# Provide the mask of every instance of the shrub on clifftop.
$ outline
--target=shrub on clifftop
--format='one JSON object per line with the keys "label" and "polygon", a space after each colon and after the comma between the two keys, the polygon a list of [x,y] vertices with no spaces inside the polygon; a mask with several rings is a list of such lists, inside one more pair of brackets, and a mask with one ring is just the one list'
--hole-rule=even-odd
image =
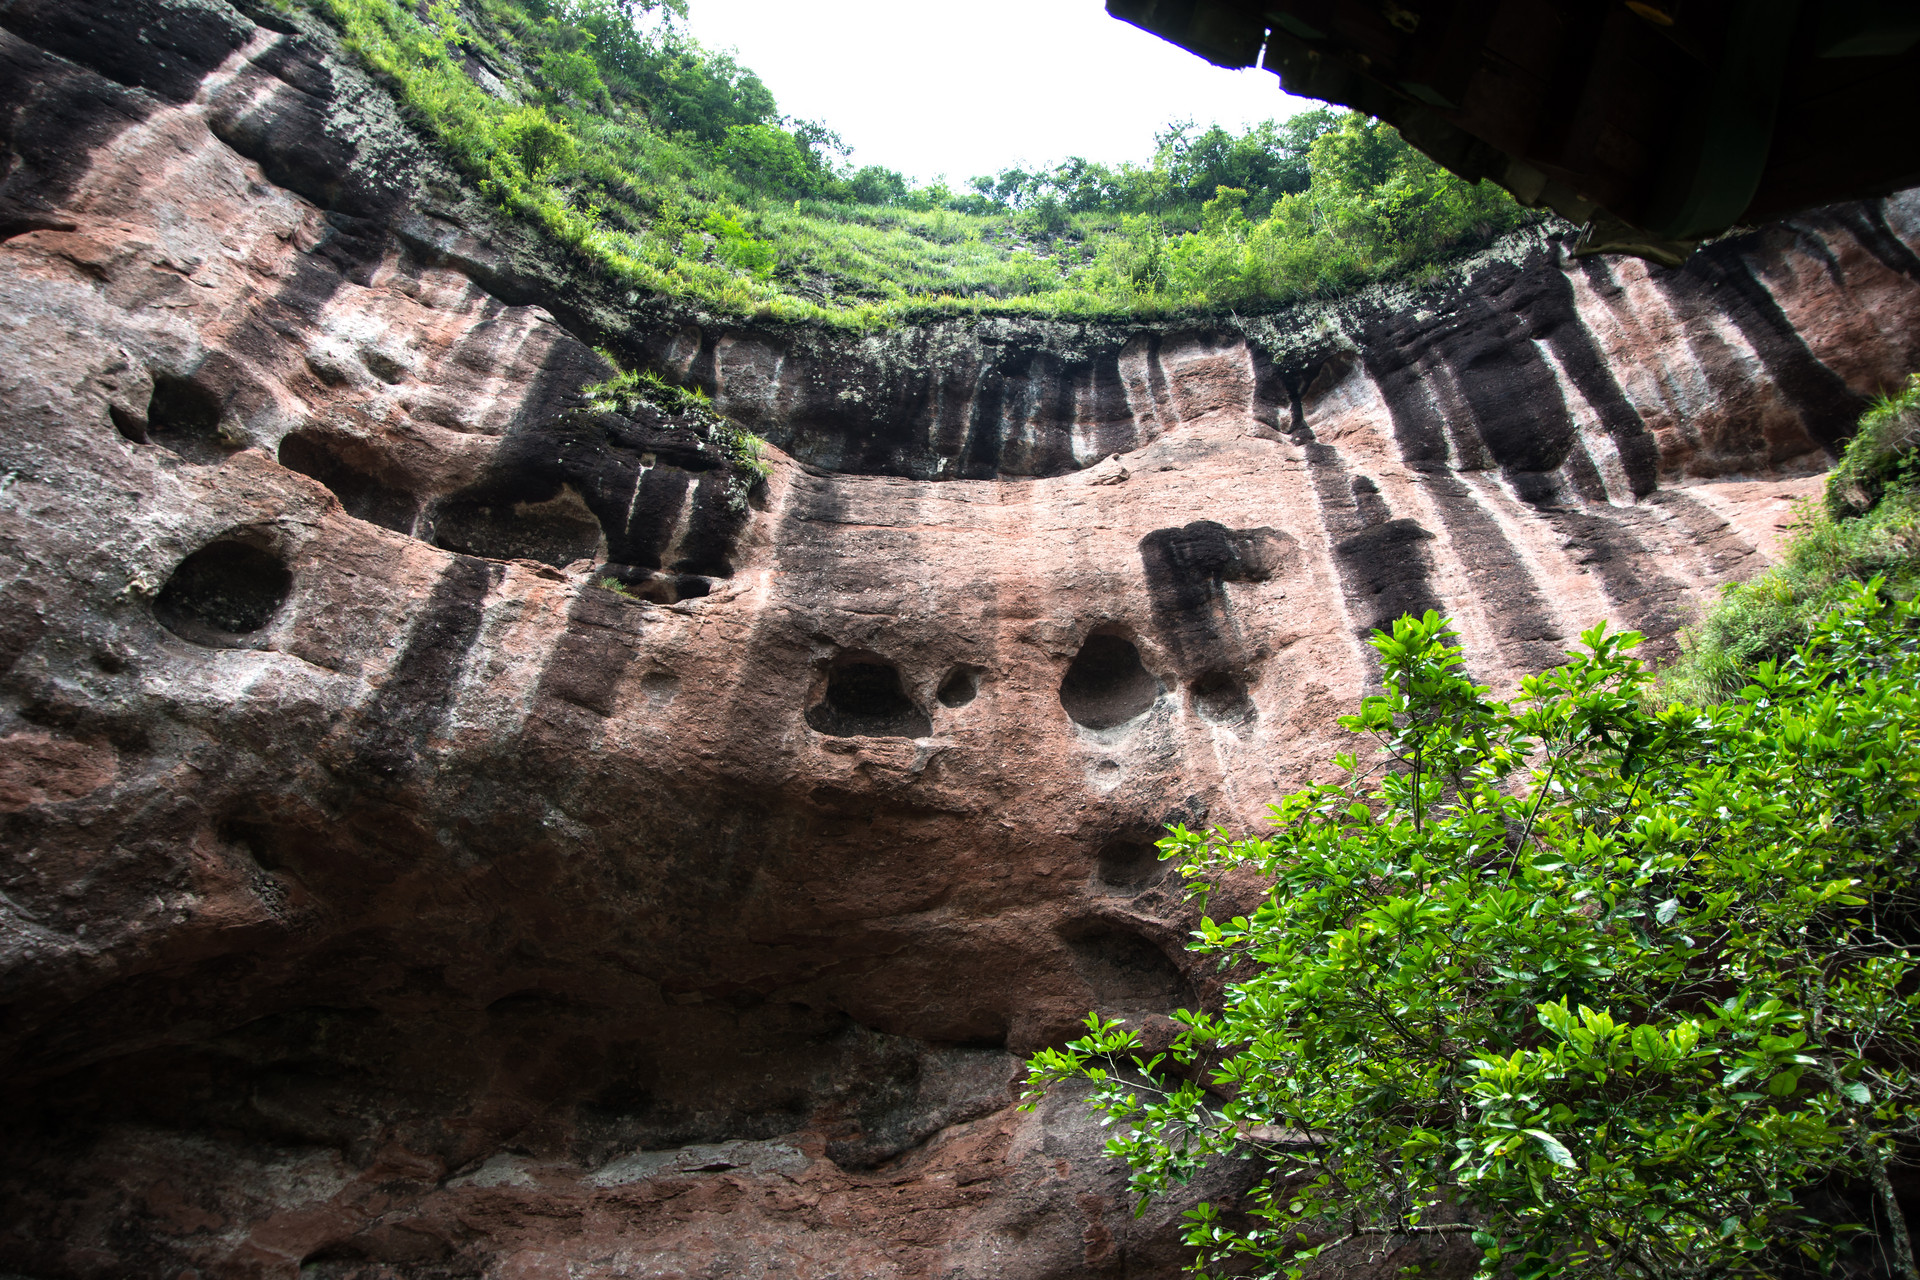
{"label": "shrub on clifftop", "polygon": [[1167,1054],[1143,1059],[1133,1030],[1093,1016],[1088,1036],[1032,1059],[1030,1087],[1089,1080],[1139,1195],[1158,1196],[1219,1157],[1258,1160],[1263,1170],[1237,1218],[1204,1204],[1188,1215],[1196,1270],[1249,1261],[1271,1276],[1434,1235],[1473,1242],[1487,1275],[1774,1276],[1791,1264],[1822,1270],[1845,1244],[1845,1232],[1808,1211],[1808,1190],[1846,1178],[1868,1187],[1901,1276],[1917,1274],[1888,1167],[1920,1126],[1920,1094],[1909,1068],[1920,1048],[1920,868],[1915,861],[1920,780],[1920,606],[1889,599],[1876,582],[1856,590],[1787,662],[1760,664],[1738,699],[1713,708],[1646,706],[1635,635],[1589,631],[1568,663],[1524,682],[1517,702],[1494,702],[1467,678],[1441,618],[1403,619],[1377,638],[1387,689],[1342,723],[1378,743],[1381,758],[1337,757],[1341,780],[1301,790],[1274,808],[1275,834],[1246,839],[1176,828],[1162,844],[1204,902],[1210,880],[1234,867],[1254,870],[1273,886],[1251,916],[1202,921],[1194,946],[1237,974],[1218,1013],[1178,1013],[1184,1031]]}

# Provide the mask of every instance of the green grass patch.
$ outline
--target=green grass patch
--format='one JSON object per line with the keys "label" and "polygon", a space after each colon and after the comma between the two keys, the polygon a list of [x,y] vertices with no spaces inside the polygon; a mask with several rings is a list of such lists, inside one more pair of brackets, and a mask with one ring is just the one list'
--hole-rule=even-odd
{"label": "green grass patch", "polygon": [[1781,562],[1747,583],[1731,585],[1701,621],[1682,636],[1683,656],[1663,673],[1659,694],[1683,701],[1710,702],[1734,695],[1746,684],[1748,671],[1759,661],[1786,656],[1810,636],[1821,620],[1859,581],[1882,576],[1886,593],[1898,599],[1911,599],[1920,583],[1920,426],[1920,374],[1897,394],[1881,397],[1862,418],[1859,430],[1830,474],[1821,500],[1802,502]]}

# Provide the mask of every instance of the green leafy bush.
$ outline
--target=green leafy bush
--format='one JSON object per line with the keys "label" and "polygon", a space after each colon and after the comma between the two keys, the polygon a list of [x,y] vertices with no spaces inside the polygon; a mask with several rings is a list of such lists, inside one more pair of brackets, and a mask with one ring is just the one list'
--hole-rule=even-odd
{"label": "green leafy bush", "polygon": [[503,150],[512,157],[524,178],[534,182],[544,181],[560,169],[573,163],[577,156],[577,147],[570,133],[538,107],[526,107],[501,117],[495,136]]}
{"label": "green leafy bush", "polygon": [[732,215],[721,209],[708,214],[704,224],[705,229],[716,237],[716,254],[742,270],[761,277],[770,273],[778,259],[772,246],[756,238]]}
{"label": "green leafy bush", "polygon": [[597,64],[585,53],[575,50],[551,50],[542,56],[540,67],[541,76],[553,90],[571,94],[577,98],[591,102],[599,100],[607,91],[605,83],[601,80]]}
{"label": "green leafy bush", "polygon": [[1840,462],[1830,471],[1825,488],[1826,510],[1835,519],[1847,519],[1867,514],[1889,493],[1912,490],[1920,479],[1920,375],[1914,375],[1899,394],[1881,397],[1863,417]]}
{"label": "green leafy bush", "polygon": [[1402,619],[1376,639],[1386,689],[1341,723],[1379,744],[1380,758],[1336,757],[1339,779],[1292,794],[1273,809],[1274,834],[1246,839],[1176,827],[1161,844],[1201,897],[1226,873],[1251,870],[1272,886],[1249,915],[1201,921],[1193,946],[1233,972],[1220,1013],[1183,1012],[1169,1053],[1145,1057],[1136,1031],[1093,1015],[1087,1036],[1032,1058],[1030,1088],[1085,1080],[1142,1197],[1160,1196],[1222,1157],[1258,1162],[1241,1218],[1205,1203],[1187,1215],[1198,1270],[1252,1260],[1260,1274],[1300,1275],[1313,1261],[1438,1235],[1473,1243],[1488,1275],[1775,1276],[1796,1257],[1819,1268],[1842,1246],[1844,1231],[1808,1212],[1805,1193],[1837,1176],[1873,1187],[1903,1275],[1916,1274],[1887,1166],[1920,1125],[1912,1063],[1920,1049],[1915,823],[1920,817],[1920,606],[1889,599],[1876,582],[1850,594],[1788,662],[1759,664],[1741,698],[1710,708],[1648,708],[1634,635],[1592,629],[1565,665],[1524,681],[1517,702],[1497,702],[1468,680],[1441,618]]}

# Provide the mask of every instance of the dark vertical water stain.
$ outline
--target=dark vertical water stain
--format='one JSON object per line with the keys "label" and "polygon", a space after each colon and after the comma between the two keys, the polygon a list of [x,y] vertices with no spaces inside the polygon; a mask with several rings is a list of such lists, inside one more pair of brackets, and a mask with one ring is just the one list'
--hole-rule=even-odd
{"label": "dark vertical water stain", "polygon": [[[1455,390],[1471,416],[1466,424],[1496,462],[1511,462],[1512,448],[1505,459],[1483,428],[1482,411],[1514,412],[1494,388],[1474,386],[1482,378],[1509,379],[1516,368],[1530,368],[1538,374],[1525,382],[1535,389],[1552,375],[1529,342],[1519,343],[1532,361],[1499,361],[1496,373],[1480,358],[1486,348],[1475,340],[1462,345],[1434,346],[1426,358],[1441,366],[1430,374],[1399,349],[1367,360],[1367,368],[1388,407],[1400,449],[1441,517],[1457,560],[1475,584],[1477,597],[1490,602],[1486,614],[1501,642],[1507,662],[1533,667],[1557,659],[1560,631],[1525,562],[1500,527],[1446,462],[1446,425],[1441,416],[1446,407],[1429,389],[1438,390],[1444,399],[1453,399]],[[1565,410],[1556,385],[1548,405]],[[1451,364],[1449,356],[1464,355],[1462,364]],[[1544,457],[1527,458],[1536,469]],[[1470,313],[1486,314],[1478,305]]]}
{"label": "dark vertical water stain", "polygon": [[1101,355],[1092,368],[1091,406],[1094,419],[1092,435],[1097,442],[1096,455],[1102,457],[1130,451],[1138,446],[1140,433],[1130,407],[1116,351]]}
{"label": "dark vertical water stain", "polygon": [[617,543],[609,539],[609,559],[649,571],[659,569],[668,543],[677,524],[692,483],[692,475],[679,469],[655,466],[641,473],[629,514]]}
{"label": "dark vertical water stain", "polygon": [[1833,454],[1850,434],[1868,401],[1848,388],[1840,376],[1817,359],[1745,258],[1746,243],[1732,241],[1704,247],[1677,270],[1654,269],[1649,273],[1681,318],[1694,322],[1716,314],[1733,324],[1754,352],[1782,400],[1798,414],[1810,438]]}
{"label": "dark vertical water stain", "polygon": [[731,577],[734,572],[730,557],[737,539],[747,520],[747,507],[736,499],[735,482],[726,471],[711,471],[700,475],[694,489],[694,505],[677,548],[679,556],[672,565],[674,572],[712,577]]}
{"label": "dark vertical water stain", "polygon": [[[1571,385],[1596,415],[1615,448],[1632,494],[1640,498],[1658,487],[1660,460],[1657,439],[1626,396],[1578,310],[1572,282],[1562,270],[1544,272],[1535,308],[1529,312],[1535,336],[1547,344]],[[1589,258],[1579,266],[1596,292],[1619,289],[1606,275],[1607,267]]]}
{"label": "dark vertical water stain", "polygon": [[384,782],[399,782],[411,771],[426,740],[439,727],[455,696],[459,675],[483,621],[485,598],[503,571],[499,565],[460,555],[448,564],[422,609],[407,646],[361,718],[367,727],[353,754],[354,771]]}
{"label": "dark vertical water stain", "polygon": [[605,592],[583,592],[570,606],[566,628],[542,672],[536,696],[557,699],[607,717],[615,711],[614,696],[619,683],[633,659],[643,624],[643,612]]}
{"label": "dark vertical water stain", "polygon": [[[1784,225],[1794,227],[1803,225],[1811,228],[1838,227],[1850,235],[1888,270],[1920,283],[1920,257],[1892,228],[1886,216],[1886,200],[1881,199],[1835,206],[1788,220]],[[1836,277],[1836,283],[1844,284],[1844,277]]]}
{"label": "dark vertical water stain", "polygon": [[1614,508],[1604,514],[1557,511],[1547,517],[1564,540],[1564,553],[1598,579],[1603,592],[1629,627],[1645,634],[1659,653],[1684,622],[1688,589],[1660,569],[1661,558],[1650,551],[1626,523],[1636,517],[1632,510]]}
{"label": "dark vertical water stain", "polygon": [[1155,334],[1149,339],[1145,362],[1148,382],[1156,417],[1163,431],[1168,431],[1177,427],[1182,419],[1174,404],[1167,375],[1160,357],[1167,335]]}
{"label": "dark vertical water stain", "polygon": [[967,439],[960,456],[959,477],[967,479],[991,479],[998,474],[1007,396],[1007,373],[995,363],[983,366],[970,409]]}
{"label": "dark vertical water stain", "polygon": [[[1297,389],[1291,389],[1290,435],[1302,446],[1334,565],[1356,635],[1363,640],[1404,613],[1420,614],[1441,607],[1430,586],[1428,559],[1422,544],[1433,536],[1412,520],[1392,520],[1383,503],[1375,511],[1361,497],[1378,491],[1369,479],[1354,480],[1334,447],[1318,442],[1305,418],[1303,399]],[[1343,366],[1323,365],[1315,378],[1335,382],[1343,372]],[[1362,647],[1370,678],[1379,670],[1373,649]]]}

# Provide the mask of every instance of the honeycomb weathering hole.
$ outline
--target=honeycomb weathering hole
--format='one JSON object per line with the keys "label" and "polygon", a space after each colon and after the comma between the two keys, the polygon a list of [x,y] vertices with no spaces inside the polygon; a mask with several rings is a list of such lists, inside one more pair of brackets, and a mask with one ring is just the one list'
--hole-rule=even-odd
{"label": "honeycomb weathering hole", "polygon": [[1193,681],[1189,690],[1196,713],[1209,722],[1229,725],[1242,724],[1257,717],[1257,712],[1242,682],[1229,671],[1216,670],[1205,673]]}
{"label": "honeycomb weathering hole", "polygon": [[221,461],[232,451],[219,437],[224,408],[223,398],[197,380],[156,372],[145,423],[131,434],[126,425],[119,428],[131,439],[160,444],[191,462],[210,463]]}
{"label": "honeycomb weathering hole", "polygon": [[317,432],[303,431],[288,435],[279,446],[278,460],[290,469],[318,481],[335,494],[349,515],[404,534],[412,532],[419,505],[418,500],[405,490],[385,483],[369,469],[346,456],[354,447],[351,442],[330,438]]}
{"label": "honeycomb weathering hole", "polygon": [[1149,709],[1161,693],[1161,685],[1142,665],[1137,647],[1121,636],[1098,632],[1087,639],[1069,667],[1060,687],[1061,704],[1075,723],[1090,729],[1107,729],[1130,721]]}
{"label": "honeycomb weathering hole", "polygon": [[527,559],[562,568],[581,559],[599,559],[606,551],[600,522],[571,484],[540,500],[518,500],[505,496],[488,500],[460,496],[442,502],[433,514],[433,541],[446,550],[493,559]]}
{"label": "honeycomb weathering hole", "polygon": [[241,542],[223,539],[195,551],[180,563],[155,599],[155,616],[173,632],[195,643],[224,647],[265,627],[285,601],[293,584],[290,572],[280,560],[268,552]]}
{"label": "honeycomb weathering hole", "polygon": [[855,659],[836,664],[829,672],[823,700],[807,711],[807,723],[817,731],[834,737],[881,736],[917,738],[932,734],[930,718],[904,692],[896,668],[880,660]]}
{"label": "honeycomb weathering hole", "polygon": [[1127,892],[1140,891],[1159,879],[1165,869],[1155,845],[1145,841],[1120,839],[1112,841],[1101,848],[1098,855],[1095,875],[1099,884],[1109,889]]}
{"label": "honeycomb weathering hole", "polygon": [[1077,973],[1089,986],[1098,1005],[1107,1012],[1164,1011],[1194,1002],[1192,989],[1175,964],[1152,941],[1126,930],[1102,923],[1088,923],[1074,930],[1065,938]]}
{"label": "honeycomb weathering hole", "polygon": [[968,704],[974,700],[978,692],[978,674],[968,667],[956,667],[939,686],[936,696],[941,705],[950,708],[957,708]]}

